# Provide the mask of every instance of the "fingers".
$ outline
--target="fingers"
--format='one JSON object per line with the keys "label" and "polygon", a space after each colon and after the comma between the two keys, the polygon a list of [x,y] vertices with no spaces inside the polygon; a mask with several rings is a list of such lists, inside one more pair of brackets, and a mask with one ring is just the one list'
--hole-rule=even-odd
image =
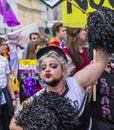
{"label": "fingers", "polygon": [[23,100],[22,105],[27,104],[29,104],[32,100],[33,102],[33,97],[32,96],[30,97],[24,101]]}

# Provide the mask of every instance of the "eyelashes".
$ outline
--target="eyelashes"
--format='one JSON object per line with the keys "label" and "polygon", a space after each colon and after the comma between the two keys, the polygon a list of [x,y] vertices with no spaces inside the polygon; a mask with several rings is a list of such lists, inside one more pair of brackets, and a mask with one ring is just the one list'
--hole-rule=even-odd
{"label": "eyelashes", "polygon": [[[50,63],[49,66],[54,69],[56,69],[58,66],[58,64],[56,63]],[[42,69],[40,70],[44,70],[48,67],[47,66],[46,64],[42,64],[40,68]]]}

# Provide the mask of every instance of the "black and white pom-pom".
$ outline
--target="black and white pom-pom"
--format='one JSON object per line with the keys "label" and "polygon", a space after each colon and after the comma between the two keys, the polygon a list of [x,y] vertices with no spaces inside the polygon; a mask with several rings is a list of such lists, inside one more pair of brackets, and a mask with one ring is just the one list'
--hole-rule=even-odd
{"label": "black and white pom-pom", "polygon": [[101,48],[105,49],[108,53],[114,53],[114,10],[112,10],[106,7],[102,7],[96,11],[89,14],[88,20],[87,25],[88,23],[88,41],[92,47],[94,49]]}
{"label": "black and white pom-pom", "polygon": [[71,104],[69,99],[64,98],[63,96],[60,96],[56,93],[52,92],[46,93],[48,92],[44,92],[44,93],[40,95],[37,97],[35,97],[33,101],[29,104],[25,105],[23,109],[18,117],[16,117],[17,122],[16,123],[17,125],[22,127],[25,130],[74,130],[78,126],[79,122],[77,118],[77,113],[75,109]]}

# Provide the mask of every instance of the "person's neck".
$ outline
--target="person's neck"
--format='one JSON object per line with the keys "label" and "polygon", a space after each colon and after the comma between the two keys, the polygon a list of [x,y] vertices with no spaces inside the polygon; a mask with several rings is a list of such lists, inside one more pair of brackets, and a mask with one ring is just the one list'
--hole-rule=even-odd
{"label": "person's neck", "polygon": [[51,87],[53,86],[47,86],[46,91],[48,92],[53,91],[51,92],[56,92],[60,95],[62,95],[66,89],[65,82],[66,81],[64,81],[60,82],[57,86]]}

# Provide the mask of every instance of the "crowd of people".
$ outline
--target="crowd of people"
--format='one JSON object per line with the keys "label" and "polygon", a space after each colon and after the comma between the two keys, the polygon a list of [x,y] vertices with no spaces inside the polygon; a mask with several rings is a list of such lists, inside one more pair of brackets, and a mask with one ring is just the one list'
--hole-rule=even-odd
{"label": "crowd of people", "polygon": [[[98,10],[92,13],[88,17],[87,28],[80,28],[66,27],[60,22],[55,23],[52,27],[53,38],[50,40],[40,37],[39,32],[32,32],[29,36],[30,42],[29,40],[24,50],[22,55],[22,59],[27,60],[37,60],[36,70],[40,76],[34,82],[37,88],[32,95],[27,95],[26,90],[26,86],[22,85],[25,81],[20,79],[18,71],[19,67],[19,60],[15,49],[11,47],[8,43],[5,38],[0,37],[0,60],[1,58],[0,67],[0,130],[103,130],[114,130],[114,104],[114,66],[112,66],[112,61],[114,50],[114,11],[105,7],[103,7]],[[16,77],[20,82],[18,91],[20,96],[20,104],[23,105],[21,110],[16,111],[16,94],[14,90],[10,79],[12,70],[16,72]],[[96,101],[93,101],[92,97],[93,91],[93,86],[96,82]],[[9,51],[8,55],[9,56],[5,57],[6,51]],[[85,47],[88,42],[90,46],[87,48]],[[34,86],[32,81],[29,85]],[[42,87],[41,81],[45,85]],[[94,49],[95,53],[93,54]],[[32,87],[29,89],[33,89]]]}

